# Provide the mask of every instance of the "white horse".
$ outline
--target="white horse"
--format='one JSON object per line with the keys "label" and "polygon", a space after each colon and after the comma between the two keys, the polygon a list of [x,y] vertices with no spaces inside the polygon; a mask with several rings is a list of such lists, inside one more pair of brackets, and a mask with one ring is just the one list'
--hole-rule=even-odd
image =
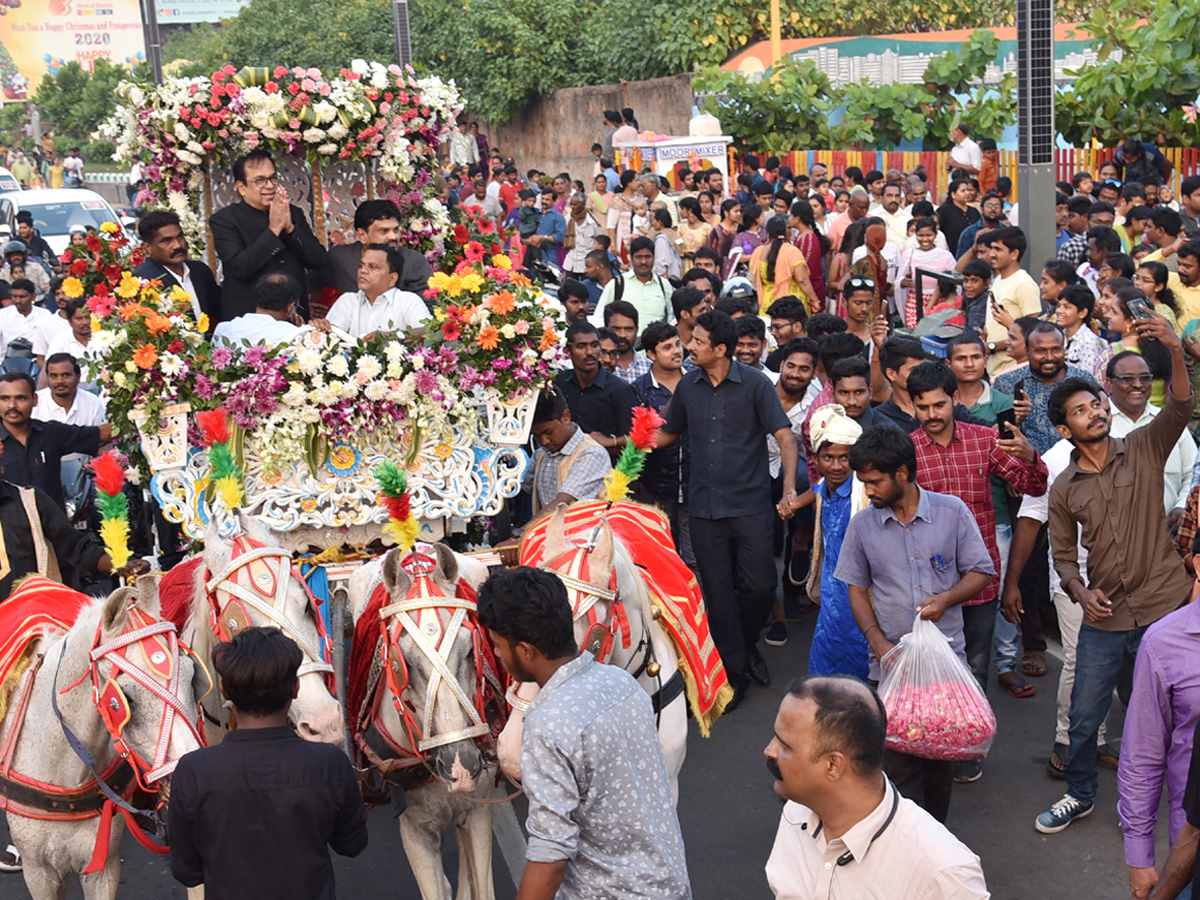
{"label": "white horse", "polygon": [[[219,641],[231,638],[246,627],[277,627],[299,644],[305,658],[300,670],[300,693],[292,705],[289,719],[301,737],[311,741],[340,744],[344,738],[342,708],[326,679],[333,672],[324,645],[324,637],[318,626],[319,614],[287,551],[277,547],[268,530],[252,517],[240,516],[240,533],[231,539],[222,538],[214,524],[207,531],[202,559],[185,561],[164,580],[173,582],[184,577],[191,595],[189,611],[181,632],[182,638],[213,671],[213,653]],[[230,722],[230,712],[215,690],[204,701],[206,734],[211,745],[221,741]]]}
{"label": "white horse", "polygon": [[[687,708],[674,644],[652,613],[651,596],[628,551],[602,518],[594,534],[594,543],[586,543],[593,530],[575,539],[565,535],[565,504],[552,514],[539,567],[560,576],[572,603],[576,638],[581,649],[589,650],[598,660],[629,671],[652,698],[658,719],[658,731],[668,769],[673,797],[678,803],[678,776],[686,756]],[[523,729],[523,712],[539,690],[535,683],[518,683],[508,692],[513,708],[497,743],[501,770],[514,779],[520,779],[520,748]],[[612,621],[618,605],[625,623]],[[609,589],[614,571],[616,576],[616,592]]]}
{"label": "white horse", "polygon": [[[9,745],[9,730],[18,727],[10,774],[61,789],[84,789],[73,801],[78,809],[92,809],[92,817],[69,822],[26,817],[10,807],[7,817],[12,838],[22,857],[24,879],[33,900],[63,900],[67,874],[84,872],[93,856],[104,819],[99,812],[105,798],[96,788],[93,772],[71,748],[64,733],[69,728],[113,787],[131,782],[118,754],[127,757],[139,784],[156,792],[162,804],[169,794],[169,778],[179,757],[200,747],[195,690],[208,690],[207,676],[177,642],[174,624],[159,620],[159,602],[154,578],[141,577],[136,589],[122,588],[84,608],[68,634],[40,639],[34,647],[34,661],[11,696],[18,709],[10,712],[0,729],[0,748]],[[86,900],[113,900],[121,876],[121,844],[126,818],[119,810],[112,816],[108,850],[102,870],[79,876]],[[54,797],[47,790],[44,801],[22,798],[33,813]],[[56,717],[53,702],[57,701],[61,722]],[[204,687],[193,688],[194,676]]]}
{"label": "white horse", "polygon": [[[464,571],[471,571],[474,578],[486,577],[485,566],[458,556],[442,545],[419,544],[407,555],[395,550],[355,571],[348,586],[355,623],[364,615],[376,586],[382,583],[387,592],[386,603],[376,614],[381,628],[365,622],[355,636],[372,635],[371,645],[357,647],[355,653],[374,653],[373,683],[359,687],[366,696],[365,713],[359,720],[358,747],[389,783],[405,788],[407,807],[398,820],[404,848],[423,900],[450,900],[451,888],[442,866],[443,834],[453,824],[459,849],[458,900],[493,900],[492,861],[492,804],[497,799],[495,763],[483,755],[477,742],[489,739],[488,713],[503,715],[499,684],[481,672],[477,651],[486,639],[475,618],[475,602],[455,598]],[[349,715],[359,718],[361,710],[351,709]]]}

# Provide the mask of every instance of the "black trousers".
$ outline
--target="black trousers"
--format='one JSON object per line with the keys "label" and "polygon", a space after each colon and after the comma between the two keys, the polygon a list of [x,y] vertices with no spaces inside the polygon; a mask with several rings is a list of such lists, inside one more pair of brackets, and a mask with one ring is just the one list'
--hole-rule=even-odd
{"label": "black trousers", "polygon": [[772,551],[772,531],[776,511],[769,510],[754,515],[716,519],[706,519],[693,516],[690,520],[693,547],[700,572],[705,604],[715,645],[720,654],[730,681],[736,685],[749,679],[748,649],[757,642],[775,599],[776,570]]}
{"label": "black trousers", "polygon": [[926,759],[886,749],[883,769],[903,796],[915,802],[940,822],[944,824],[947,818],[953,784],[953,762]]}
{"label": "black trousers", "polygon": [[1024,651],[1045,651],[1047,646],[1043,633],[1043,607],[1050,603],[1049,586],[1048,530],[1043,526],[1028,561],[1019,576],[1019,588],[1024,609],[1020,624],[1022,641]]}

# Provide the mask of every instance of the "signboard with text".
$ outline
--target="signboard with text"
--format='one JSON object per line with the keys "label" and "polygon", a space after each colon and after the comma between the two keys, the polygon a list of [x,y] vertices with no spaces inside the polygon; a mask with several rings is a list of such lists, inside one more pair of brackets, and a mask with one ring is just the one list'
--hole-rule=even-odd
{"label": "signboard with text", "polygon": [[236,16],[249,0],[167,0],[156,5],[157,20],[161,27],[178,24],[213,23]]}
{"label": "signboard with text", "polygon": [[89,70],[100,57],[114,64],[132,65],[144,59],[144,35],[138,0],[0,0],[0,102],[20,102],[31,98],[42,78],[55,75],[63,65],[74,60]]}

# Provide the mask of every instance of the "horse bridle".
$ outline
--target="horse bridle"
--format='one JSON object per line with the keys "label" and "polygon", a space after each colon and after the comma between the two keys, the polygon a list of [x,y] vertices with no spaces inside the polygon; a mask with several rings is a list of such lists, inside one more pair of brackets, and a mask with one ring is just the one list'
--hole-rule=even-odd
{"label": "horse bridle", "polygon": [[[438,565],[435,557],[414,549],[400,563],[413,580],[403,600],[383,606],[379,611],[384,637],[385,663],[395,706],[418,754],[423,755],[432,749],[465,740],[474,740],[488,735],[490,730],[475,702],[467,693],[446,662],[464,622],[469,625],[473,644],[478,645],[477,605],[473,601],[444,595],[435,590],[432,575]],[[422,722],[418,723],[400,697],[408,685],[407,663],[399,649],[399,637],[406,632],[431,665],[432,669],[427,686]],[[433,718],[439,685],[444,682],[472,722],[468,726],[439,734],[433,734]],[[443,624],[442,612],[453,610],[448,623]]]}
{"label": "horse bridle", "polygon": [[[281,548],[267,547],[244,535],[235,536],[230,560],[223,569],[206,581],[206,593],[210,607],[210,623],[219,640],[227,641],[246,628],[251,627],[249,609],[258,612],[299,646],[305,658],[297,673],[299,677],[314,672],[322,673],[331,687],[335,670],[330,662],[330,641],[316,606],[318,602],[293,566],[290,554]],[[286,615],[286,602],[291,577],[297,578],[309,597],[308,608],[316,624],[318,639],[316,646],[304,636],[299,625]]]}

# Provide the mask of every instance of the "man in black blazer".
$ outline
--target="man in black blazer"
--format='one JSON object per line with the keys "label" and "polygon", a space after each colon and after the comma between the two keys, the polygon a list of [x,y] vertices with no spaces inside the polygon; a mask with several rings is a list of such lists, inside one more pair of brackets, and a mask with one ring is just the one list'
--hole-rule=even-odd
{"label": "man in black blazer", "polygon": [[[302,285],[306,283],[306,269],[321,270],[328,264],[328,254],[310,228],[300,208],[288,203],[286,190],[281,186],[271,155],[263,150],[255,150],[236,160],[231,168],[241,201],[215,212],[209,222],[218,256],[222,263],[224,280],[219,317],[225,321],[256,310],[253,287],[263,275],[283,271]],[[307,318],[307,302],[299,312]]]}
{"label": "man in black blazer", "polygon": [[357,275],[363,247],[379,243],[398,249],[404,260],[403,270],[396,287],[422,296],[427,289],[432,270],[429,261],[418,251],[399,245],[400,211],[390,199],[365,200],[357,207],[354,220],[356,242],[332,247],[328,252],[329,260],[324,279],[326,284],[335,287],[342,293],[358,291]]}
{"label": "man in black blazer", "polygon": [[221,289],[206,263],[188,259],[188,244],[183,232],[179,218],[173,211],[157,210],[147,214],[138,222],[138,233],[149,252],[149,258],[132,273],[143,279],[157,279],[168,289],[177,284],[194,297],[192,312],[197,321],[201,314],[206,314],[214,326],[219,317],[220,311]]}

